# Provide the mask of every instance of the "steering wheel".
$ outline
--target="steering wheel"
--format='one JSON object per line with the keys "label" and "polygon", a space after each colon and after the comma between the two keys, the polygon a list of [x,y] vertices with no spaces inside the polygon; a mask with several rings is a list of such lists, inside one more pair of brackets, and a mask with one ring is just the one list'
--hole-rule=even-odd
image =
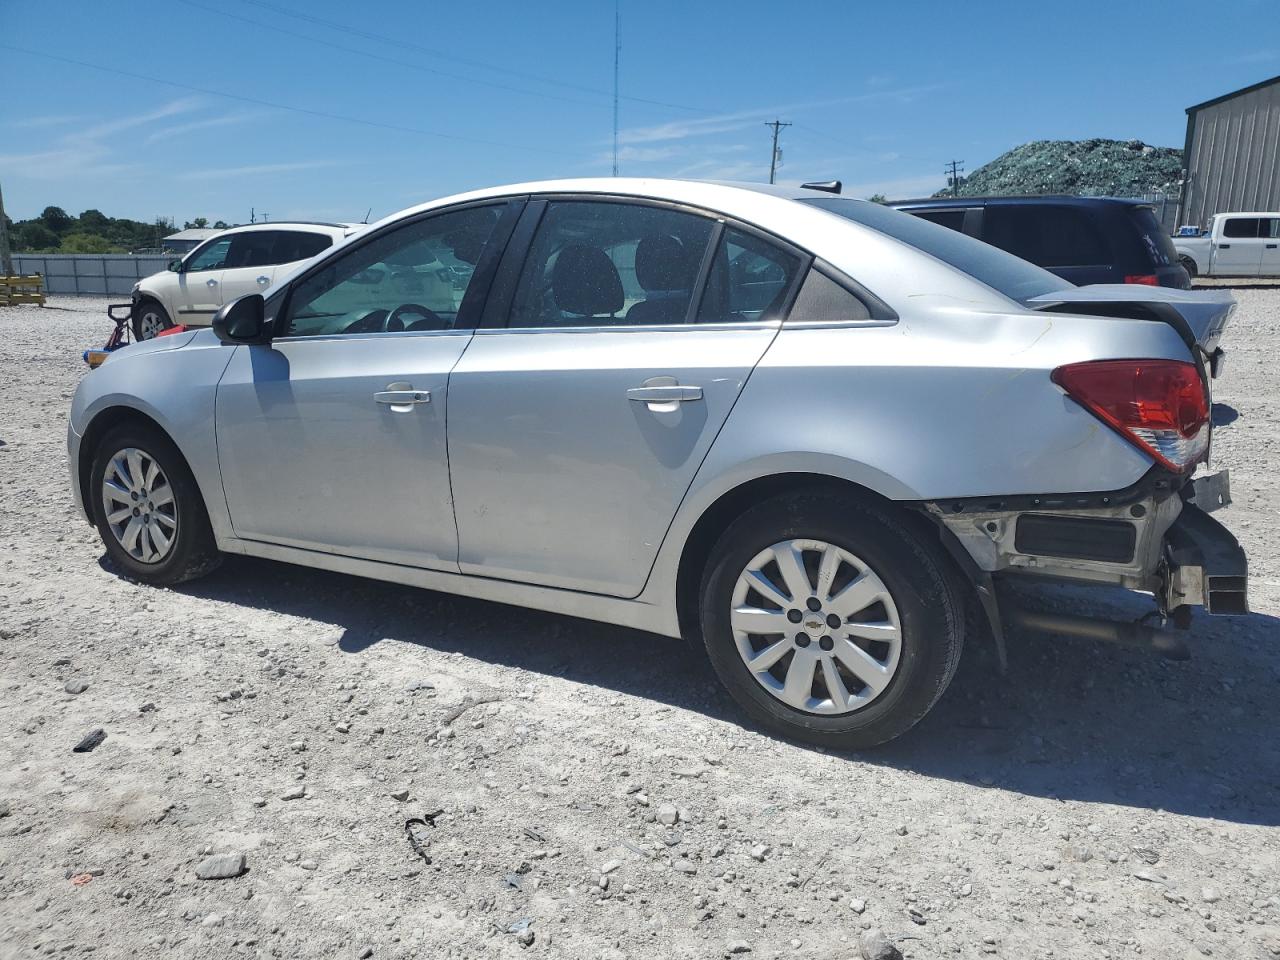
{"label": "steering wheel", "polygon": [[418,329],[446,329],[446,325],[443,319],[433,311],[418,303],[405,303],[396,307],[387,314],[383,321],[382,332],[395,332],[407,329],[402,318],[402,314],[419,315],[432,324]]}

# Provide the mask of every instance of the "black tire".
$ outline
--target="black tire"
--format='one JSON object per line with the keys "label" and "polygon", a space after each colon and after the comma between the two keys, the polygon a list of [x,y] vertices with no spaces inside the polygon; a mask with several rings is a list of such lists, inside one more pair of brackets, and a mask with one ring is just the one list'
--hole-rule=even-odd
{"label": "black tire", "polygon": [[[817,491],[784,495],[751,508],[730,526],[715,545],[702,580],[699,615],[708,654],[718,676],[749,716],[769,731],[788,738],[834,749],[864,749],[890,741],[913,727],[942,696],[958,665],[964,638],[964,602],[960,587],[942,550],[913,533],[908,522],[887,508],[835,493]],[[729,620],[736,580],[753,557],[773,544],[793,539],[815,539],[843,548],[865,562],[888,589],[897,608],[902,631],[898,668],[880,695],[852,712],[835,715],[813,714],[788,705],[763,688],[740,657]]]}
{"label": "black tire", "polygon": [[[87,496],[94,521],[112,563],[128,577],[148,584],[167,585],[197,578],[210,572],[220,564],[222,555],[217,549],[201,494],[189,467],[172,441],[157,428],[141,423],[126,423],[112,429],[103,437],[94,453]],[[172,496],[176,527],[168,551],[156,562],[146,562],[131,555],[117,538],[108,519],[102,490],[105,476],[115,454],[130,448],[140,450],[157,465],[167,480]]]}
{"label": "black tire", "polygon": [[1189,257],[1184,256],[1180,258],[1180,263],[1193,280],[1198,276],[1198,269],[1195,261]]}
{"label": "black tire", "polygon": [[174,324],[165,309],[158,301],[150,299],[139,300],[133,311],[132,328],[135,341],[141,341],[154,338],[160,331],[172,328]]}

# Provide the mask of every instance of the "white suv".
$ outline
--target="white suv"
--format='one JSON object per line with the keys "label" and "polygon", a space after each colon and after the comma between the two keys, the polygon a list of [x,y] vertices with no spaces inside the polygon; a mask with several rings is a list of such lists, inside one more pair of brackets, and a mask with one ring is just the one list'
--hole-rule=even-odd
{"label": "white suv", "polygon": [[182,258],[171,261],[167,270],[138,281],[132,292],[132,320],[135,339],[147,340],[174,326],[209,326],[214,313],[224,304],[250,293],[265,293],[276,280],[365,225],[361,224],[288,222],[274,222],[232,228],[215,235]]}

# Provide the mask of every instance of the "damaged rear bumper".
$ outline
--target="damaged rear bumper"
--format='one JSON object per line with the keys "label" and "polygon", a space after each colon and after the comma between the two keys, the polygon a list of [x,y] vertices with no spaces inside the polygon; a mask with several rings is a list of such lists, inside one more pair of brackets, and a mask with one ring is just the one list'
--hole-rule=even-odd
{"label": "damaged rear bumper", "polygon": [[1247,560],[1235,537],[1208,514],[1231,501],[1225,472],[1188,481],[1155,472],[1130,489],[1113,493],[939,501],[922,505],[951,533],[980,576],[1027,575],[1079,582],[1112,584],[1151,593],[1165,617],[1184,607],[1201,606],[1210,614],[1247,614]]}

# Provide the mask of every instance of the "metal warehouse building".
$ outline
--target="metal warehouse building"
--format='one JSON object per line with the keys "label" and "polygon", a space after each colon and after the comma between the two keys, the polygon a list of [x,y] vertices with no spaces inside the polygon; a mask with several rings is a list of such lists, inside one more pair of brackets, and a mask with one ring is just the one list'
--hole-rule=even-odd
{"label": "metal warehouse building", "polygon": [[1185,181],[1179,219],[1180,224],[1202,224],[1215,213],[1237,211],[1280,211],[1280,80],[1279,76],[1187,108],[1188,121],[1184,153]]}

